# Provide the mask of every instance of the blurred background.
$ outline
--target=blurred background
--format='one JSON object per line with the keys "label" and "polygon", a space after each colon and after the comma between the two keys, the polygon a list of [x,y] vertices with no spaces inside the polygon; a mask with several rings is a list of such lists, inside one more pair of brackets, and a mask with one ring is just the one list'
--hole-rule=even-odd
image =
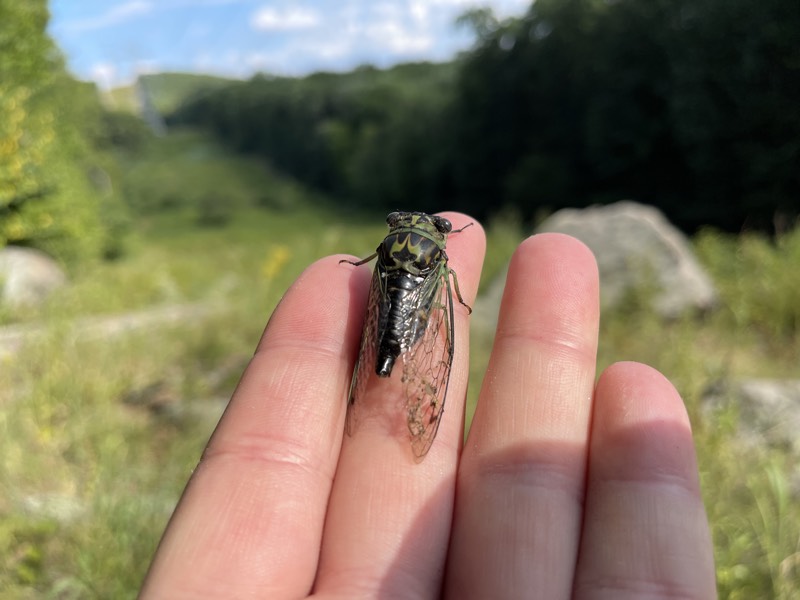
{"label": "blurred background", "polygon": [[706,504],[714,537],[720,598],[800,598],[800,184],[800,4],[795,0],[499,0],[274,1],[244,0],[0,1],[0,598],[134,598],[169,516],[276,303],[290,283],[311,261],[339,251],[366,257],[385,235],[385,215],[392,210],[461,210],[487,228],[488,252],[474,321],[469,406],[472,413],[485,368],[505,267],[517,243],[536,230],[568,231],[586,241],[598,256],[604,289],[599,369],[619,359],[642,360],[662,370],[681,391],[693,422]]}

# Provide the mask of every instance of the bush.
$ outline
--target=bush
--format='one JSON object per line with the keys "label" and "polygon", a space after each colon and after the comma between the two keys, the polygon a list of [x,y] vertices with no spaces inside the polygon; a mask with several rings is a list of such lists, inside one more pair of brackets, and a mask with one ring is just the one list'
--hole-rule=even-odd
{"label": "bush", "polygon": [[233,215],[233,208],[225,198],[214,192],[208,192],[199,198],[196,205],[197,215],[196,219],[197,223],[204,226],[219,227],[223,226],[229,223]]}

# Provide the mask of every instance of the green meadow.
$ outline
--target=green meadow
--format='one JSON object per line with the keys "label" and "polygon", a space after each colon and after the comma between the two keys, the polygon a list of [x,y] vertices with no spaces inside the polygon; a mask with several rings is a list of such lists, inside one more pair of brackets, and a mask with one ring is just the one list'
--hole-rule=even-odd
{"label": "green meadow", "polygon": [[[331,203],[255,161],[233,157],[199,134],[186,131],[155,141],[147,153],[125,165],[124,186],[140,210],[127,224],[122,253],[114,260],[73,268],[71,283],[36,311],[0,314],[1,325],[33,328],[19,351],[0,356],[0,598],[134,598],[168,518],[277,301],[299,273],[311,262],[331,253],[368,254],[385,233],[384,215],[340,214]],[[730,235],[704,230],[693,241],[699,257],[714,279],[723,300],[715,313],[664,323],[647,309],[647,293],[632,295],[621,309],[602,315],[599,369],[621,359],[644,361],[662,370],[682,392],[693,423],[707,510],[713,528],[720,598],[800,598],[800,505],[797,500],[797,464],[789,452],[779,448],[756,451],[739,443],[736,407],[707,411],[699,403],[704,391],[718,380],[741,377],[800,377],[800,231],[794,229],[772,240],[755,234]],[[516,245],[527,234],[511,214],[487,223],[488,251],[482,289],[501,272]],[[152,314],[174,307],[178,317],[115,335],[101,333],[103,325],[124,314]],[[476,340],[472,353],[469,400],[471,415],[488,355],[476,348],[488,346],[488,340]]]}

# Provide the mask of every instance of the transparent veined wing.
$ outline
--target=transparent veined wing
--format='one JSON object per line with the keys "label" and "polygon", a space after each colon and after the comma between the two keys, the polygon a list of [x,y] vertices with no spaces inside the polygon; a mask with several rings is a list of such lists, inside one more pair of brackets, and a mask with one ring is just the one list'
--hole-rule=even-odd
{"label": "transparent veined wing", "polygon": [[358,409],[357,402],[364,399],[367,383],[374,368],[377,354],[378,324],[381,303],[385,301],[385,295],[382,290],[379,270],[375,267],[371,283],[360,347],[353,374],[348,400],[346,418],[346,431],[347,435],[353,435],[358,423]]}
{"label": "transparent veined wing", "polygon": [[453,358],[453,302],[449,279],[449,270],[445,261],[420,288],[419,310],[426,312],[418,317],[428,322],[419,340],[403,355],[403,384],[407,420],[413,453],[417,461],[421,461],[431,447],[443,415]]}

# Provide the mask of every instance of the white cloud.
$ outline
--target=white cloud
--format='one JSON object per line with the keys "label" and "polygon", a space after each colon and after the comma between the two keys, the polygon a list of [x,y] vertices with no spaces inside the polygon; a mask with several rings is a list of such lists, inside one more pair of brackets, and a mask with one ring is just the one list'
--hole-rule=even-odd
{"label": "white cloud", "polygon": [[483,0],[409,0],[409,4],[413,12],[415,4],[423,4],[427,10],[432,7],[436,10],[451,10],[455,17],[471,8],[489,7],[493,11],[495,15],[502,18],[514,15],[520,15],[532,4],[532,0],[494,0],[490,2]]}
{"label": "white cloud", "polygon": [[347,38],[322,40],[317,38],[297,41],[279,49],[268,51],[255,52],[245,56],[243,62],[252,69],[266,71],[281,75],[298,75],[315,70],[330,68],[336,68],[336,64],[342,59],[347,58],[353,50],[353,44]]}
{"label": "white cloud", "polygon": [[116,85],[117,81],[117,70],[114,64],[107,62],[94,63],[90,70],[92,80],[96,82],[101,89],[110,89]]}
{"label": "white cloud", "polygon": [[251,19],[251,26],[258,30],[293,30],[313,28],[319,24],[321,20],[319,13],[313,10],[301,7],[281,9],[265,6],[254,13]]}
{"label": "white cloud", "polygon": [[365,27],[366,36],[379,47],[383,47],[400,54],[405,54],[425,51],[433,45],[433,39],[424,32],[414,31],[404,28],[396,21],[385,21],[370,24]]}
{"label": "white cloud", "polygon": [[429,14],[429,7],[425,0],[410,0],[408,7],[409,11],[412,17],[417,23],[422,24],[427,23]]}
{"label": "white cloud", "polygon": [[352,47],[351,43],[344,39],[339,40],[333,40],[316,43],[307,44],[302,47],[302,50],[309,54],[315,55],[327,60],[341,58],[345,56],[351,51]]}
{"label": "white cloud", "polygon": [[137,16],[146,14],[151,12],[154,7],[153,3],[145,0],[132,0],[112,7],[100,15],[66,22],[63,26],[66,29],[73,31],[87,31],[101,29],[123,23]]}

